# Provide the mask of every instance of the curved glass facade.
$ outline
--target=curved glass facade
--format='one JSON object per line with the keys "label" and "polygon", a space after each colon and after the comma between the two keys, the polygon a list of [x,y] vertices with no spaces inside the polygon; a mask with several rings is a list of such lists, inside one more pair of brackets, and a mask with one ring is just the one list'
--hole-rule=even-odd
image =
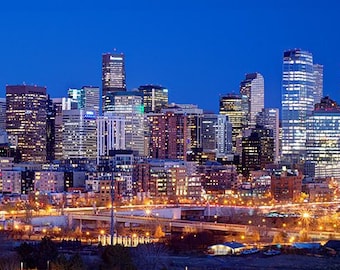
{"label": "curved glass facade", "polygon": [[306,121],[313,111],[314,99],[313,93],[314,89],[313,62],[313,58],[311,53],[297,49],[284,51],[283,66],[282,97],[282,154],[285,160],[295,163],[299,162],[302,159],[304,159],[306,147]]}
{"label": "curved glass facade", "polygon": [[307,125],[306,156],[306,160],[313,162],[315,165],[315,177],[333,177],[340,178],[340,132],[339,134],[340,126],[340,110],[334,110],[332,111],[316,111],[307,121]]}

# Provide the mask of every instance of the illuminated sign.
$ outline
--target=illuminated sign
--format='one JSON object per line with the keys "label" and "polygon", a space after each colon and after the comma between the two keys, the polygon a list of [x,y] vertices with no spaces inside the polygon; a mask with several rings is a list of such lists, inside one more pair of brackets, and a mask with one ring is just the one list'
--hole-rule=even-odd
{"label": "illuminated sign", "polygon": [[116,57],[110,56],[110,60],[118,60],[122,61],[124,59],[121,57]]}
{"label": "illuminated sign", "polygon": [[86,111],[84,117],[84,119],[92,120],[96,120],[96,115],[94,111]]}

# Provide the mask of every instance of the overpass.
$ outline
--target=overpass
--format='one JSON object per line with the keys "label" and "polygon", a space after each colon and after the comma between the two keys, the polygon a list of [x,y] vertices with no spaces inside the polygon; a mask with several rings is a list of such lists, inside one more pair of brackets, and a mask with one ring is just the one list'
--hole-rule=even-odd
{"label": "overpass", "polygon": [[[124,223],[146,225],[150,225],[156,223],[168,228],[170,232],[175,228],[188,228],[195,229],[198,231],[207,230],[225,232],[231,232],[245,234],[250,234],[256,231],[261,231],[268,236],[273,236],[278,233],[284,231],[290,237],[299,237],[300,229],[282,229],[270,227],[260,227],[252,225],[245,225],[225,223],[220,223],[174,219],[168,218],[142,216],[124,215],[115,213],[114,219],[116,223]],[[77,220],[81,222],[86,221],[98,221],[110,223],[111,219],[109,215],[78,214],[77,214],[69,214],[69,221]],[[340,239],[340,233],[337,233],[325,231],[309,231],[308,235],[313,239],[319,240]]]}
{"label": "overpass", "polygon": [[[129,215],[125,215],[115,214],[114,219],[116,223],[128,223],[133,224],[148,225],[156,223],[171,229],[174,228],[190,228],[200,230],[207,230],[228,232],[245,233],[250,232],[258,228],[257,226],[247,225],[232,224],[222,223],[204,222],[200,221],[194,221],[175,219],[155,217],[146,217]],[[82,221],[100,221],[109,223],[112,217],[105,215],[73,214],[69,214],[70,221],[77,220]],[[274,228],[269,229],[275,232],[274,233],[278,232],[281,230]]]}

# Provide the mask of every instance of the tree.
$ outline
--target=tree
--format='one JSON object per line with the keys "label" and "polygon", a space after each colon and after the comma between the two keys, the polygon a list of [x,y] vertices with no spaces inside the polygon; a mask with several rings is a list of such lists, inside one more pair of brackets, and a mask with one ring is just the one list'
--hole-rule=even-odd
{"label": "tree", "polygon": [[158,225],[155,230],[154,237],[157,239],[161,238],[165,236],[165,233],[163,231],[161,226],[159,225]]}
{"label": "tree", "polygon": [[273,238],[273,243],[281,243],[285,242],[286,234],[283,232],[279,232],[275,234]]}
{"label": "tree", "polygon": [[52,262],[54,260],[58,257],[58,251],[56,246],[53,242],[49,237],[44,237],[39,244],[36,250],[35,256],[37,264],[37,269],[39,270],[43,270],[47,269],[47,264],[48,262]]}
{"label": "tree", "polygon": [[165,245],[157,243],[149,243],[151,244],[138,245],[136,249],[132,252],[133,259],[135,263],[135,265],[138,265],[138,270],[154,270],[167,269],[169,264],[169,261],[163,260],[164,256],[168,255],[168,250],[165,246]]}
{"label": "tree", "polygon": [[69,259],[69,266],[68,270],[81,270],[85,269],[85,265],[84,264],[81,256],[78,253],[74,255]]}
{"label": "tree", "polygon": [[136,270],[136,269],[132,261],[132,258],[130,254],[129,249],[124,247],[121,245],[111,245],[103,247],[103,253],[102,251],[101,257],[103,261],[103,266],[102,264],[101,269],[126,270]]}
{"label": "tree", "polygon": [[19,270],[20,266],[20,260],[18,256],[17,255],[9,254],[2,254],[0,258],[0,270]]}
{"label": "tree", "polygon": [[299,233],[299,241],[302,242],[308,242],[310,239],[308,235],[308,231],[306,229],[302,229]]}
{"label": "tree", "polygon": [[66,270],[68,266],[68,261],[66,257],[62,254],[58,256],[51,264],[51,269],[56,270]]}
{"label": "tree", "polygon": [[255,230],[254,232],[253,230],[252,237],[253,241],[255,242],[259,242],[261,238],[259,230]]}
{"label": "tree", "polygon": [[20,245],[20,246],[16,248],[16,250],[19,256],[20,261],[21,261],[24,263],[25,267],[32,268],[36,267],[35,252],[35,247],[32,245],[25,242]]}
{"label": "tree", "polygon": [[78,254],[76,254],[72,256],[69,258],[65,257],[62,253],[62,255],[59,255],[51,264],[51,269],[54,270],[81,270],[85,269],[85,267],[82,259],[80,255]]}

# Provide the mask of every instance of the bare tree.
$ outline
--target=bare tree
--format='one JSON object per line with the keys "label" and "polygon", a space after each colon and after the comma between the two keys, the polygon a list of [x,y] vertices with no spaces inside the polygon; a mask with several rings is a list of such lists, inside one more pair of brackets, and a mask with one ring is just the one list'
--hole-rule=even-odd
{"label": "bare tree", "polygon": [[170,263],[168,259],[167,260],[168,253],[168,249],[163,244],[157,243],[149,243],[151,244],[140,245],[134,250],[132,254],[134,263],[139,270],[154,270],[167,269]]}
{"label": "bare tree", "polygon": [[14,254],[2,254],[0,258],[0,270],[19,270],[20,268],[20,261],[18,257]]}

